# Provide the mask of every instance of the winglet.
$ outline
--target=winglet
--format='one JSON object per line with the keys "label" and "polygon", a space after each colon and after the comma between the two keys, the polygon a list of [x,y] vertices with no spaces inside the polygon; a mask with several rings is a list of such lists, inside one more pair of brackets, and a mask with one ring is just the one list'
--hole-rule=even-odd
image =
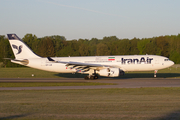
{"label": "winglet", "polygon": [[52,57],[47,57],[49,61],[55,62],[56,61],[51,58]]}

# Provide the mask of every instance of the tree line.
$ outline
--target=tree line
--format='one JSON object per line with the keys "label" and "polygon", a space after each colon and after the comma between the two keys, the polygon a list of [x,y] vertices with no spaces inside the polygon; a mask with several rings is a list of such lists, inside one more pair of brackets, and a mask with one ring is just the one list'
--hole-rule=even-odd
{"label": "tree line", "polygon": [[[37,36],[32,34],[27,34],[21,39],[38,55],[44,57],[54,57],[81,56],[93,56],[114,55],[143,55],[147,54],[152,55],[159,55],[167,57],[173,61],[177,64],[180,64],[180,34],[176,35],[166,36],[162,36],[150,38],[146,38],[138,39],[140,38],[126,39],[120,39],[115,36],[105,37],[102,39],[92,38],[91,40],[87,39],[72,40],[68,40],[63,36],[56,35],[52,36],[48,36],[40,38],[37,38]],[[20,67],[20,65],[14,64],[9,61],[11,60],[3,59],[4,58],[14,58],[14,56],[10,46],[8,40],[4,35],[0,35],[0,63],[1,61],[3,67]]]}

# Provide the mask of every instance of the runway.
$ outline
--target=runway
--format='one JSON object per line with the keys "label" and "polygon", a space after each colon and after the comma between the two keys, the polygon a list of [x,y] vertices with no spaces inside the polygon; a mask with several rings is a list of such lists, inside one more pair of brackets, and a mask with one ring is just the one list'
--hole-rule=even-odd
{"label": "runway", "polygon": [[0,90],[49,90],[68,89],[96,89],[113,88],[133,88],[152,87],[180,87],[180,78],[174,79],[176,78],[138,78],[120,79],[116,79],[106,78],[95,80],[85,80],[82,78],[60,78],[56,79],[46,78],[32,78],[0,78],[0,83],[3,82],[90,82],[109,83],[114,83],[117,85],[106,85],[88,86],[56,86],[50,87],[52,86],[46,87],[0,87]]}

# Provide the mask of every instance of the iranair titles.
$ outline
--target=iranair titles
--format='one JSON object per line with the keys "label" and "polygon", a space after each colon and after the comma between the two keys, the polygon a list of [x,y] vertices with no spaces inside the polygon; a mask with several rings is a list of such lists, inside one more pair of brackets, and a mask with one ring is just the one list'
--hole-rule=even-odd
{"label": "iranair titles", "polygon": [[151,60],[152,62],[153,58],[148,58],[150,57],[144,58],[146,57],[141,57],[140,59],[134,58],[136,59],[129,59],[121,58],[121,63],[124,64],[143,64],[141,63],[146,64],[151,64]]}

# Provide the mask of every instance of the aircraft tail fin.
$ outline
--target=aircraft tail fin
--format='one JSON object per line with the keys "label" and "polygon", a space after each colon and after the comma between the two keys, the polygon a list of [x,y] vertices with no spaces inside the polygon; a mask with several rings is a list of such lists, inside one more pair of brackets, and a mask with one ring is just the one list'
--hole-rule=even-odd
{"label": "aircraft tail fin", "polygon": [[15,58],[21,60],[21,59],[36,58],[41,58],[33,52],[16,34],[7,34],[7,36],[9,40],[10,45],[14,54]]}

